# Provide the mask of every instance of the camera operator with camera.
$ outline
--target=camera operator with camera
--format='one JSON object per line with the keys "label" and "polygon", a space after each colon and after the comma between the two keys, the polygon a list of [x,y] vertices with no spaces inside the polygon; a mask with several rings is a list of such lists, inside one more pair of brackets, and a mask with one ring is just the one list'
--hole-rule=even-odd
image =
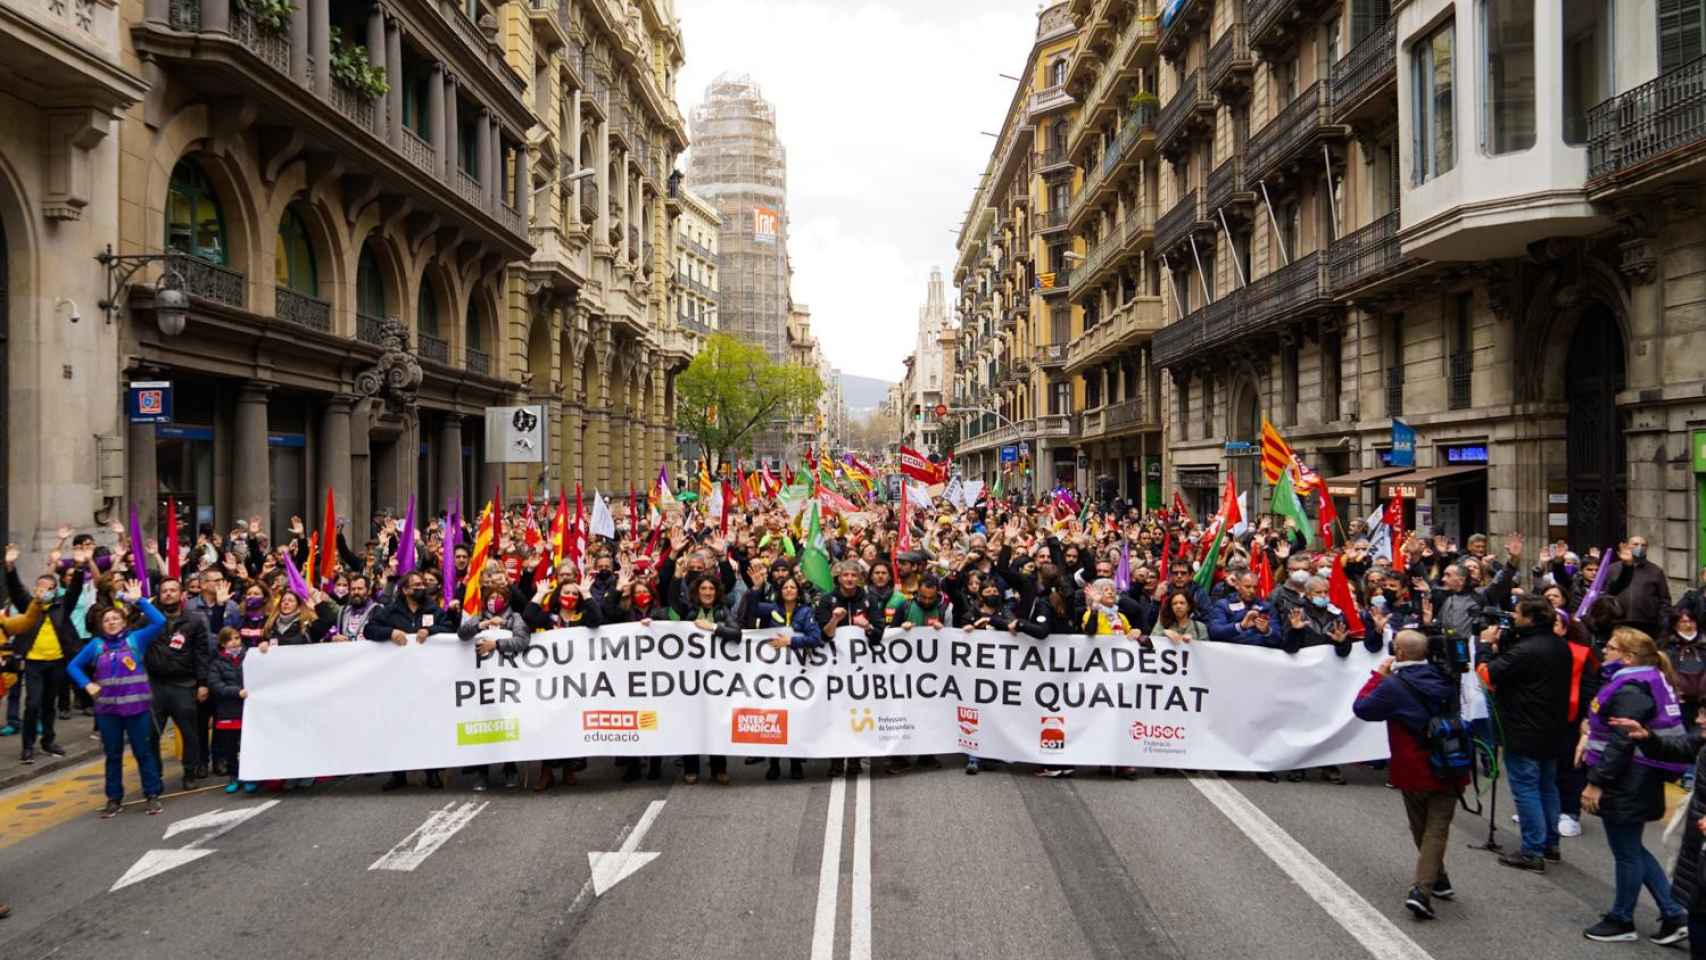
{"label": "camera operator with camera", "polygon": [[1492,693],[1493,715],[1513,798],[1520,818],[1521,849],[1500,855],[1500,862],[1514,868],[1544,873],[1546,860],[1561,861],[1558,827],[1560,812],[1557,772],[1560,738],[1573,736],[1569,727],[1573,666],[1569,644],[1554,632],[1555,611],[1545,597],[1527,596],[1517,606],[1509,627],[1495,623],[1483,629],[1479,638],[1494,654],[1481,668],[1481,678]]}
{"label": "camera operator with camera", "polygon": [[1469,775],[1472,759],[1467,731],[1459,716],[1458,676],[1431,661],[1429,638],[1417,630],[1401,630],[1393,640],[1393,656],[1382,662],[1359,693],[1352,710],[1363,721],[1387,723],[1390,750],[1389,783],[1401,792],[1418,856],[1413,883],[1404,904],[1418,919],[1433,919],[1432,898],[1450,899],[1455,893],[1443,867],[1451,821]]}

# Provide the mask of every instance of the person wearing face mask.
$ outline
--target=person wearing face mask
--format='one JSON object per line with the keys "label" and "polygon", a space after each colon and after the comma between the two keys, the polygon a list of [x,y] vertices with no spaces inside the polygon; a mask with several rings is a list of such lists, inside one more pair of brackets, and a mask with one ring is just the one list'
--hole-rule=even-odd
{"label": "person wearing face mask", "polygon": [[147,645],[144,661],[153,697],[152,705],[153,725],[157,743],[169,720],[177,726],[182,764],[182,787],[186,790],[194,789],[195,780],[206,775],[206,752],[201,725],[197,719],[197,707],[209,696],[208,675],[212,649],[206,626],[201,617],[185,609],[182,587],[178,579],[167,576],[160,580],[157,590],[157,606],[167,621],[158,641]]}
{"label": "person wearing face mask", "polygon": [[[439,599],[428,587],[419,571],[413,571],[402,577],[393,601],[375,611],[365,624],[363,634],[369,641],[392,644],[398,647],[424,643],[430,634],[455,632],[459,626],[458,610],[445,611],[439,607]],[[396,771],[382,788],[388,792],[407,786],[406,772]],[[443,783],[438,770],[427,770],[424,781],[429,789],[442,789]]]}
{"label": "person wearing face mask", "polygon": [[[525,652],[530,646],[530,627],[522,612],[512,605],[507,574],[497,562],[489,562],[481,573],[481,612],[476,616],[463,618],[456,631],[462,642],[473,642],[479,657],[490,657],[497,654],[516,656]],[[463,768],[463,774],[476,773],[478,779],[472,789],[479,793],[491,788],[490,764]],[[517,785],[518,768],[514,762],[505,762],[502,768],[505,786],[513,789]]]}
{"label": "person wearing face mask", "polygon": [[1257,646],[1277,646],[1279,642],[1275,632],[1276,619],[1270,606],[1258,597],[1258,577],[1255,573],[1246,572],[1230,579],[1237,594],[1217,602],[1209,613],[1205,639]]}
{"label": "person wearing face mask", "polygon": [[1510,636],[1502,639],[1499,625],[1488,626],[1480,640],[1494,655],[1477,668],[1483,684],[1492,694],[1506,770],[1521,829],[1521,847],[1500,856],[1500,863],[1518,869],[1544,873],[1547,860],[1561,861],[1558,824],[1561,815],[1556,768],[1560,737],[1570,738],[1567,730],[1572,689],[1572,656],[1567,643],[1554,632],[1555,615],[1550,603],[1541,597],[1525,597],[1516,607]]}
{"label": "person wearing face mask", "polygon": [[1672,605],[1666,572],[1648,559],[1648,542],[1644,536],[1634,535],[1619,547],[1617,560],[1607,573],[1606,594],[1617,598],[1623,606],[1625,624],[1640,630],[1651,637],[1661,636],[1665,625],[1670,621]]}
{"label": "person wearing face mask", "polygon": [[1684,717],[1692,717],[1706,701],[1706,639],[1701,636],[1696,615],[1691,605],[1684,605],[1676,608],[1672,615],[1670,628],[1665,637],[1664,650],[1675,672],[1676,692],[1681,702]]}
{"label": "person wearing face mask", "polygon": [[1665,783],[1692,766],[1681,760],[1656,759],[1637,747],[1626,732],[1609,724],[1612,719],[1632,720],[1649,730],[1651,738],[1685,744],[1687,735],[1674,692],[1674,673],[1668,661],[1648,635],[1626,627],[1616,630],[1604,650],[1603,684],[1596,695],[1578,751],[1587,770],[1588,787],[1582,793],[1583,809],[1599,815],[1616,865],[1614,903],[1598,924],[1584,930],[1585,938],[1601,942],[1621,942],[1638,940],[1633,914],[1643,885],[1649,892],[1660,911],[1660,926],[1651,938],[1656,944],[1674,944],[1687,937],[1686,912],[1674,899],[1667,876],[1642,841],[1646,823],[1666,816]]}
{"label": "person wearing face mask", "polygon": [[5,578],[13,604],[20,609],[27,609],[33,601],[40,604],[43,614],[33,626],[11,635],[11,653],[23,660],[24,705],[21,736],[21,764],[34,764],[38,726],[41,748],[52,755],[65,756],[65,750],[57,744],[55,706],[66,683],[67,671],[66,654],[80,645],[72,614],[83,592],[87,554],[77,554],[78,566],[70,572],[68,581],[62,591],[60,578],[50,571],[36,578],[33,592],[26,592],[15,570],[16,558],[9,549],[6,555]]}
{"label": "person wearing face mask", "polygon": [[[1283,649],[1292,655],[1309,646],[1332,645],[1339,657],[1348,657],[1353,647],[1342,612],[1330,601],[1328,580],[1315,575],[1305,580],[1306,604],[1292,607],[1283,632]],[[1335,785],[1343,785],[1345,781],[1339,768],[1333,764],[1321,768],[1324,780]],[[1301,782],[1307,778],[1307,770],[1292,770],[1286,777],[1290,782]],[[1378,643],[1378,635],[1373,640]]]}
{"label": "person wearing face mask", "polygon": [[234,611],[228,614],[227,623],[237,629],[245,649],[253,648],[266,640],[269,611],[269,595],[267,587],[259,581],[251,581],[245,587],[240,600],[232,600]]}
{"label": "person wearing face mask", "polygon": [[127,737],[141,777],[146,812],[152,816],[163,811],[159,799],[163,786],[150,709],[153,697],[143,663],[147,648],[160,634],[168,621],[148,599],[140,595],[139,585],[133,580],[118,598],[140,611],[144,624],[134,629],[128,627],[125,612],[113,607],[100,608],[97,621],[102,635],[85,645],[67,667],[71,678],[93,698],[96,724],[106,757],[105,774],[106,805],[100,816],[109,819],[121,812],[123,796],[123,750]]}

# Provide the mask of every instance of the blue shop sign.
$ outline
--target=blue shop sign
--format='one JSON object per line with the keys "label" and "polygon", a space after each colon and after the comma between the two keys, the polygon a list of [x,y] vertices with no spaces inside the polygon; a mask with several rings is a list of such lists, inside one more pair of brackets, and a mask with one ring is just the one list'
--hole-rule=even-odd
{"label": "blue shop sign", "polygon": [[1488,447],[1484,444],[1472,444],[1443,447],[1447,465],[1483,465],[1489,463]]}
{"label": "blue shop sign", "polygon": [[1415,467],[1415,432],[1413,428],[1395,417],[1392,421],[1392,447],[1389,465],[1396,467]]}
{"label": "blue shop sign", "polygon": [[126,398],[126,410],[129,423],[164,423],[172,420],[172,383],[168,381],[142,381],[128,383]]}

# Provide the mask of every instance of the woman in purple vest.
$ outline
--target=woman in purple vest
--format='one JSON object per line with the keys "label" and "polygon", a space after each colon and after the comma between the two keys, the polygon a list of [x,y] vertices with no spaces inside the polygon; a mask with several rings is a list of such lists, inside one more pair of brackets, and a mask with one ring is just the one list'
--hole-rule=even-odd
{"label": "woman in purple vest", "polygon": [[1579,749],[1589,785],[1582,793],[1583,810],[1600,815],[1615,864],[1614,903],[1599,923],[1583,931],[1587,939],[1603,942],[1638,940],[1633,914],[1643,885],[1649,891],[1660,911],[1660,925],[1650,938],[1661,945],[1673,945],[1688,937],[1686,910],[1676,902],[1663,869],[1642,842],[1645,824],[1665,817],[1664,782],[1678,778],[1689,764],[1653,758],[1610,720],[1627,718],[1647,727],[1652,737],[1667,741],[1686,741],[1686,732],[1675,692],[1673,668],[1649,635],[1629,627],[1615,628],[1604,648],[1603,682],[1589,709],[1585,733]]}
{"label": "woman in purple vest", "polygon": [[91,616],[100,631],[72,660],[67,670],[72,678],[94,698],[95,721],[106,755],[106,805],[100,817],[107,820],[121,811],[123,796],[123,748],[127,736],[140,772],[148,815],[159,814],[162,808],[158,798],[163,790],[160,764],[153,745],[151,712],[152,694],[143,661],[146,648],[160,634],[167,620],[140,592],[138,581],[130,580],[117,599],[141,612],[144,623],[130,629],[125,612],[113,606],[98,607]]}

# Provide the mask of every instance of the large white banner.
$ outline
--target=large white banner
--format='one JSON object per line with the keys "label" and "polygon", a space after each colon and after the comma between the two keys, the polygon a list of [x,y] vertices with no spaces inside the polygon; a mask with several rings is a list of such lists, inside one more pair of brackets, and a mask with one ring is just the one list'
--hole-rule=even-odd
{"label": "large white banner", "polygon": [[1041,641],[994,631],[894,629],[876,644],[851,627],[817,649],[777,650],[766,642],[774,631],[748,631],[738,639],[722,639],[687,624],[656,623],[541,632],[522,656],[482,655],[448,634],[404,647],[367,641],[251,651],[245,659],[246,704],[241,751],[245,778],[273,779],[587,756],[707,754],[826,757],[969,753],[988,758],[1051,764],[1107,764],[1237,771],[1274,771],[1387,757],[1385,726],[1355,720],[1351,702],[1380,657],[1360,648],[1340,659],[1329,646],[1295,653],[1216,643],[1143,645],[1123,637],[1051,637]]}

